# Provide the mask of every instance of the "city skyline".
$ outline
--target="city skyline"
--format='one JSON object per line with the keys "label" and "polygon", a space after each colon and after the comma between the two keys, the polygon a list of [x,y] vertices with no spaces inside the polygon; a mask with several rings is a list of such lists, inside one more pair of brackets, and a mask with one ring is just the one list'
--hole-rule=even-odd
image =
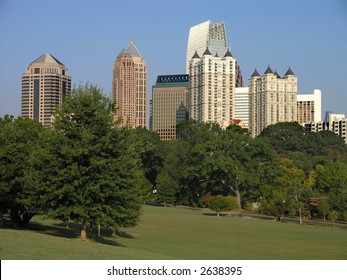
{"label": "city skyline", "polygon": [[279,73],[284,73],[290,65],[298,78],[298,94],[311,93],[315,89],[322,90],[322,115],[326,111],[347,114],[347,92],[343,83],[346,72],[347,56],[347,4],[342,0],[327,1],[321,0],[293,1],[289,3],[270,0],[264,1],[247,0],[243,2],[219,0],[213,2],[213,10],[209,1],[178,1],[165,3],[156,0],[148,1],[70,1],[50,2],[39,0],[28,1],[16,0],[1,0],[0,5],[0,62],[1,81],[0,86],[0,117],[8,113],[19,117],[21,108],[21,76],[32,61],[44,53],[50,53],[64,62],[72,79],[72,86],[89,82],[103,88],[106,95],[111,97],[112,75],[113,64],[120,50],[133,38],[148,66],[148,93],[151,98],[151,88],[154,84],[158,75],[185,74],[185,63],[188,37],[190,27],[211,19],[213,23],[224,22],[230,50],[240,65],[246,87],[255,67],[261,76],[269,65]]}

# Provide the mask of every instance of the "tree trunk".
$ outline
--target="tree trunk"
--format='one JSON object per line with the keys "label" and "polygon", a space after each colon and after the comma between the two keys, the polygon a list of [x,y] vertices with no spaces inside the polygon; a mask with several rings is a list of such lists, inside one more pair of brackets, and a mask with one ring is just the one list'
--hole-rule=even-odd
{"label": "tree trunk", "polygon": [[98,227],[98,237],[101,237],[100,230],[101,232],[101,227],[99,222]]}
{"label": "tree trunk", "polygon": [[117,232],[117,229],[116,228],[112,228],[112,236],[115,237]]}
{"label": "tree trunk", "polygon": [[326,214],[325,213],[323,214],[324,222],[326,222]]}
{"label": "tree trunk", "polygon": [[241,195],[239,189],[239,185],[236,177],[235,185],[236,191],[236,195],[237,201],[239,208],[240,211],[241,209]]}
{"label": "tree trunk", "polygon": [[3,216],[3,212],[1,210],[0,213],[0,228],[3,228],[4,224]]}
{"label": "tree trunk", "polygon": [[85,219],[83,219],[82,222],[81,238],[81,240],[85,241],[87,238],[87,225],[86,225],[87,223]]}
{"label": "tree trunk", "polygon": [[302,212],[300,207],[299,209],[299,216],[300,224],[302,224]]}
{"label": "tree trunk", "polygon": [[15,208],[11,208],[10,213],[10,217],[11,223],[18,227],[20,227],[22,224],[22,220],[19,214],[18,215],[18,210]]}
{"label": "tree trunk", "polygon": [[23,214],[22,223],[22,227],[28,227],[29,223],[32,218],[33,216],[34,218],[34,214],[30,213],[26,214]]}
{"label": "tree trunk", "polygon": [[220,215],[219,211],[218,213],[217,211],[217,217],[221,216]]}
{"label": "tree trunk", "polygon": [[90,222],[90,232],[93,232],[93,222]]}

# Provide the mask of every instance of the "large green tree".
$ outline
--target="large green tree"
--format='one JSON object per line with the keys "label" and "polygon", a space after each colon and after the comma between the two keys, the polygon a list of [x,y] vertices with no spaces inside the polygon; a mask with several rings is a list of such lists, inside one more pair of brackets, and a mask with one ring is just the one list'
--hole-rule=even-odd
{"label": "large green tree", "polygon": [[46,131],[41,124],[33,120],[20,118],[15,119],[9,116],[5,116],[4,118],[0,118],[0,202],[1,222],[2,220],[2,214],[10,210],[11,221],[18,226],[27,226],[32,217],[39,211],[40,205],[31,199],[32,195],[36,191],[34,187],[27,182],[26,173],[29,167],[29,159],[32,153],[36,148]]}
{"label": "large green tree", "polygon": [[86,225],[90,222],[115,228],[131,226],[135,225],[140,215],[141,196],[139,195],[144,176],[143,172],[140,168],[141,161],[134,147],[129,145],[129,134],[126,129],[117,129],[114,120],[114,110],[110,100],[104,96],[99,88],[87,84],[74,89],[57,111],[51,136],[33,156],[31,174],[32,183],[38,186],[41,201],[50,216],[64,220],[74,220],[82,223],[81,238],[85,240],[87,236]]}

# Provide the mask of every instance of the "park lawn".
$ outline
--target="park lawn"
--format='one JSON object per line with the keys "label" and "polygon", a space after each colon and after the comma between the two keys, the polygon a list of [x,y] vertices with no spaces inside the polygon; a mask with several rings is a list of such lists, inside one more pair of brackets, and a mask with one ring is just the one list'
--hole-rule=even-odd
{"label": "park lawn", "polygon": [[0,259],[90,259],[94,260],[119,259],[151,260],[156,259],[257,259],[347,259],[347,231],[342,229],[322,228],[311,226],[303,226],[292,223],[283,223],[270,220],[264,220],[226,216],[218,217],[205,210],[182,208],[145,206],[141,220],[136,227],[127,229],[118,236],[112,238],[110,230],[103,230],[101,238],[96,237],[96,233],[89,234],[90,240],[83,242],[78,239],[78,227],[72,224],[70,229],[65,229],[63,224],[58,221],[35,219],[28,230],[0,229]]}

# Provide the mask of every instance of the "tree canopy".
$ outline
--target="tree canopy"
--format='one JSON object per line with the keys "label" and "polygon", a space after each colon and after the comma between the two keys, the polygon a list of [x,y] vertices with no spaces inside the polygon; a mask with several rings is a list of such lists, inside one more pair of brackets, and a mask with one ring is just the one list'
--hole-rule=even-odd
{"label": "tree canopy", "polygon": [[139,194],[144,182],[141,168],[141,160],[134,147],[129,146],[129,134],[124,130],[115,128],[113,107],[109,99],[104,96],[99,88],[89,85],[76,87],[57,111],[52,132],[40,148],[33,154],[31,168],[32,184],[38,187],[41,201],[46,211],[50,216],[64,220],[74,220],[82,223],[81,237],[85,240],[87,221],[115,228],[136,225],[140,212],[141,198]]}

